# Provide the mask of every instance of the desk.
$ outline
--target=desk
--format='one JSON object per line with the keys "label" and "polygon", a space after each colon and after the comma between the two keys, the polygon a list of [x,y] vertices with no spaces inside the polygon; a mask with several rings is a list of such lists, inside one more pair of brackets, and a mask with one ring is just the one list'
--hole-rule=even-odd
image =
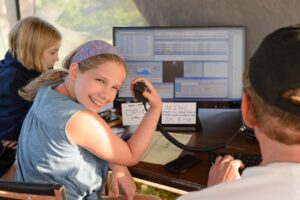
{"label": "desk", "polygon": [[[208,157],[208,153],[193,153],[184,151],[183,154],[190,153],[200,158],[199,164],[190,168],[183,173],[179,175],[171,173],[165,170],[164,166],[160,165],[141,162],[137,165],[129,168],[133,176],[145,180],[164,185],[187,191],[192,191],[201,189],[205,187],[207,182],[209,169]],[[223,113],[211,119],[207,119],[206,121],[201,121],[203,129],[198,132],[188,133],[192,135],[189,145],[194,146],[206,146],[224,142],[230,138],[239,128],[241,124],[241,117],[240,112],[231,112],[229,113]],[[260,154],[258,143],[254,140],[250,140],[246,135],[238,134],[227,147],[219,150],[219,151],[232,152],[237,152],[251,154]]]}

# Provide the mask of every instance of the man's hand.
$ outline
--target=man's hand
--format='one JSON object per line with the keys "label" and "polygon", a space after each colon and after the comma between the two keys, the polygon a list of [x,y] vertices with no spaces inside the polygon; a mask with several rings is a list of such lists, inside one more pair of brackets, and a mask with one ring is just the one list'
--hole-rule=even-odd
{"label": "man's hand", "polygon": [[215,163],[211,168],[209,172],[208,185],[208,186],[212,186],[220,183],[225,182],[236,180],[241,178],[240,177],[239,168],[244,168],[244,166],[241,160],[236,160],[232,157],[233,156],[227,155],[223,157],[222,156],[218,156],[215,161]]}
{"label": "man's hand", "polygon": [[17,147],[17,141],[5,140],[1,140],[1,143],[3,147],[7,148],[16,149]]}
{"label": "man's hand", "polygon": [[136,190],[136,186],[134,181],[127,167],[113,164],[110,164],[110,167],[112,171],[111,182],[112,180],[112,187],[113,193],[115,197],[119,196],[119,185],[120,185],[128,200],[133,200]]}

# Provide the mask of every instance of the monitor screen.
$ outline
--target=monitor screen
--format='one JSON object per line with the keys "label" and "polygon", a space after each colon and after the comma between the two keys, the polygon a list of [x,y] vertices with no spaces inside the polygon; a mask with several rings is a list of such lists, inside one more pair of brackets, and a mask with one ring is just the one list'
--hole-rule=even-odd
{"label": "monitor screen", "polygon": [[117,95],[116,102],[123,102],[133,100],[130,90],[130,84],[131,80],[138,76],[142,76],[151,81],[161,95],[163,101],[186,102],[194,102],[210,107],[226,107],[234,105],[238,107],[241,100],[242,88],[242,75],[245,62],[245,27],[240,26],[238,27],[113,27],[113,41],[115,46],[119,48],[126,61],[128,72],[127,79]]}

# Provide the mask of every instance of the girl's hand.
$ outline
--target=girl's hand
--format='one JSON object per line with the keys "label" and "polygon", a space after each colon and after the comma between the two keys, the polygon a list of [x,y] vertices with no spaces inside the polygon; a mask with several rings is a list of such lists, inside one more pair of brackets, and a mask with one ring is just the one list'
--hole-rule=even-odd
{"label": "girl's hand", "polygon": [[122,189],[126,196],[128,200],[133,200],[135,192],[136,192],[136,186],[134,181],[127,167],[119,165],[111,164],[110,163],[110,167],[112,171],[111,182],[112,180],[112,191],[114,195],[114,197],[118,197],[120,195],[119,191],[119,187],[120,185]]}
{"label": "girl's hand", "polygon": [[1,143],[3,147],[7,148],[16,149],[17,147],[17,141],[5,140],[1,140]]}

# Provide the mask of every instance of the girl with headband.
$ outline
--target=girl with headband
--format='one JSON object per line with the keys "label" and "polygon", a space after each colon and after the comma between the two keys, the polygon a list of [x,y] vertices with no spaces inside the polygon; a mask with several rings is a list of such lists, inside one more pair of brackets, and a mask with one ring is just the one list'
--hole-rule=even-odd
{"label": "girl with headband", "polygon": [[23,89],[22,97],[29,100],[35,99],[33,105],[25,119],[20,137],[17,155],[17,173],[16,177],[18,181],[60,183],[64,185],[67,199],[99,199],[98,194],[101,190],[107,177],[108,167],[119,172],[120,183],[129,199],[133,199],[135,184],[128,184],[128,178],[121,180],[123,176],[132,178],[126,167],[137,164],[142,157],[152,139],[162,108],[161,98],[151,83],[143,78],[136,78],[132,84],[142,80],[150,90],[142,93],[149,101],[150,107],[132,137],[126,143],[113,133],[111,129],[105,121],[98,116],[100,108],[112,102],[126,77],[126,66],[123,58],[115,47],[103,41],[95,40],[83,44],[67,57],[63,66],[67,71],[51,70],[32,82]]}

